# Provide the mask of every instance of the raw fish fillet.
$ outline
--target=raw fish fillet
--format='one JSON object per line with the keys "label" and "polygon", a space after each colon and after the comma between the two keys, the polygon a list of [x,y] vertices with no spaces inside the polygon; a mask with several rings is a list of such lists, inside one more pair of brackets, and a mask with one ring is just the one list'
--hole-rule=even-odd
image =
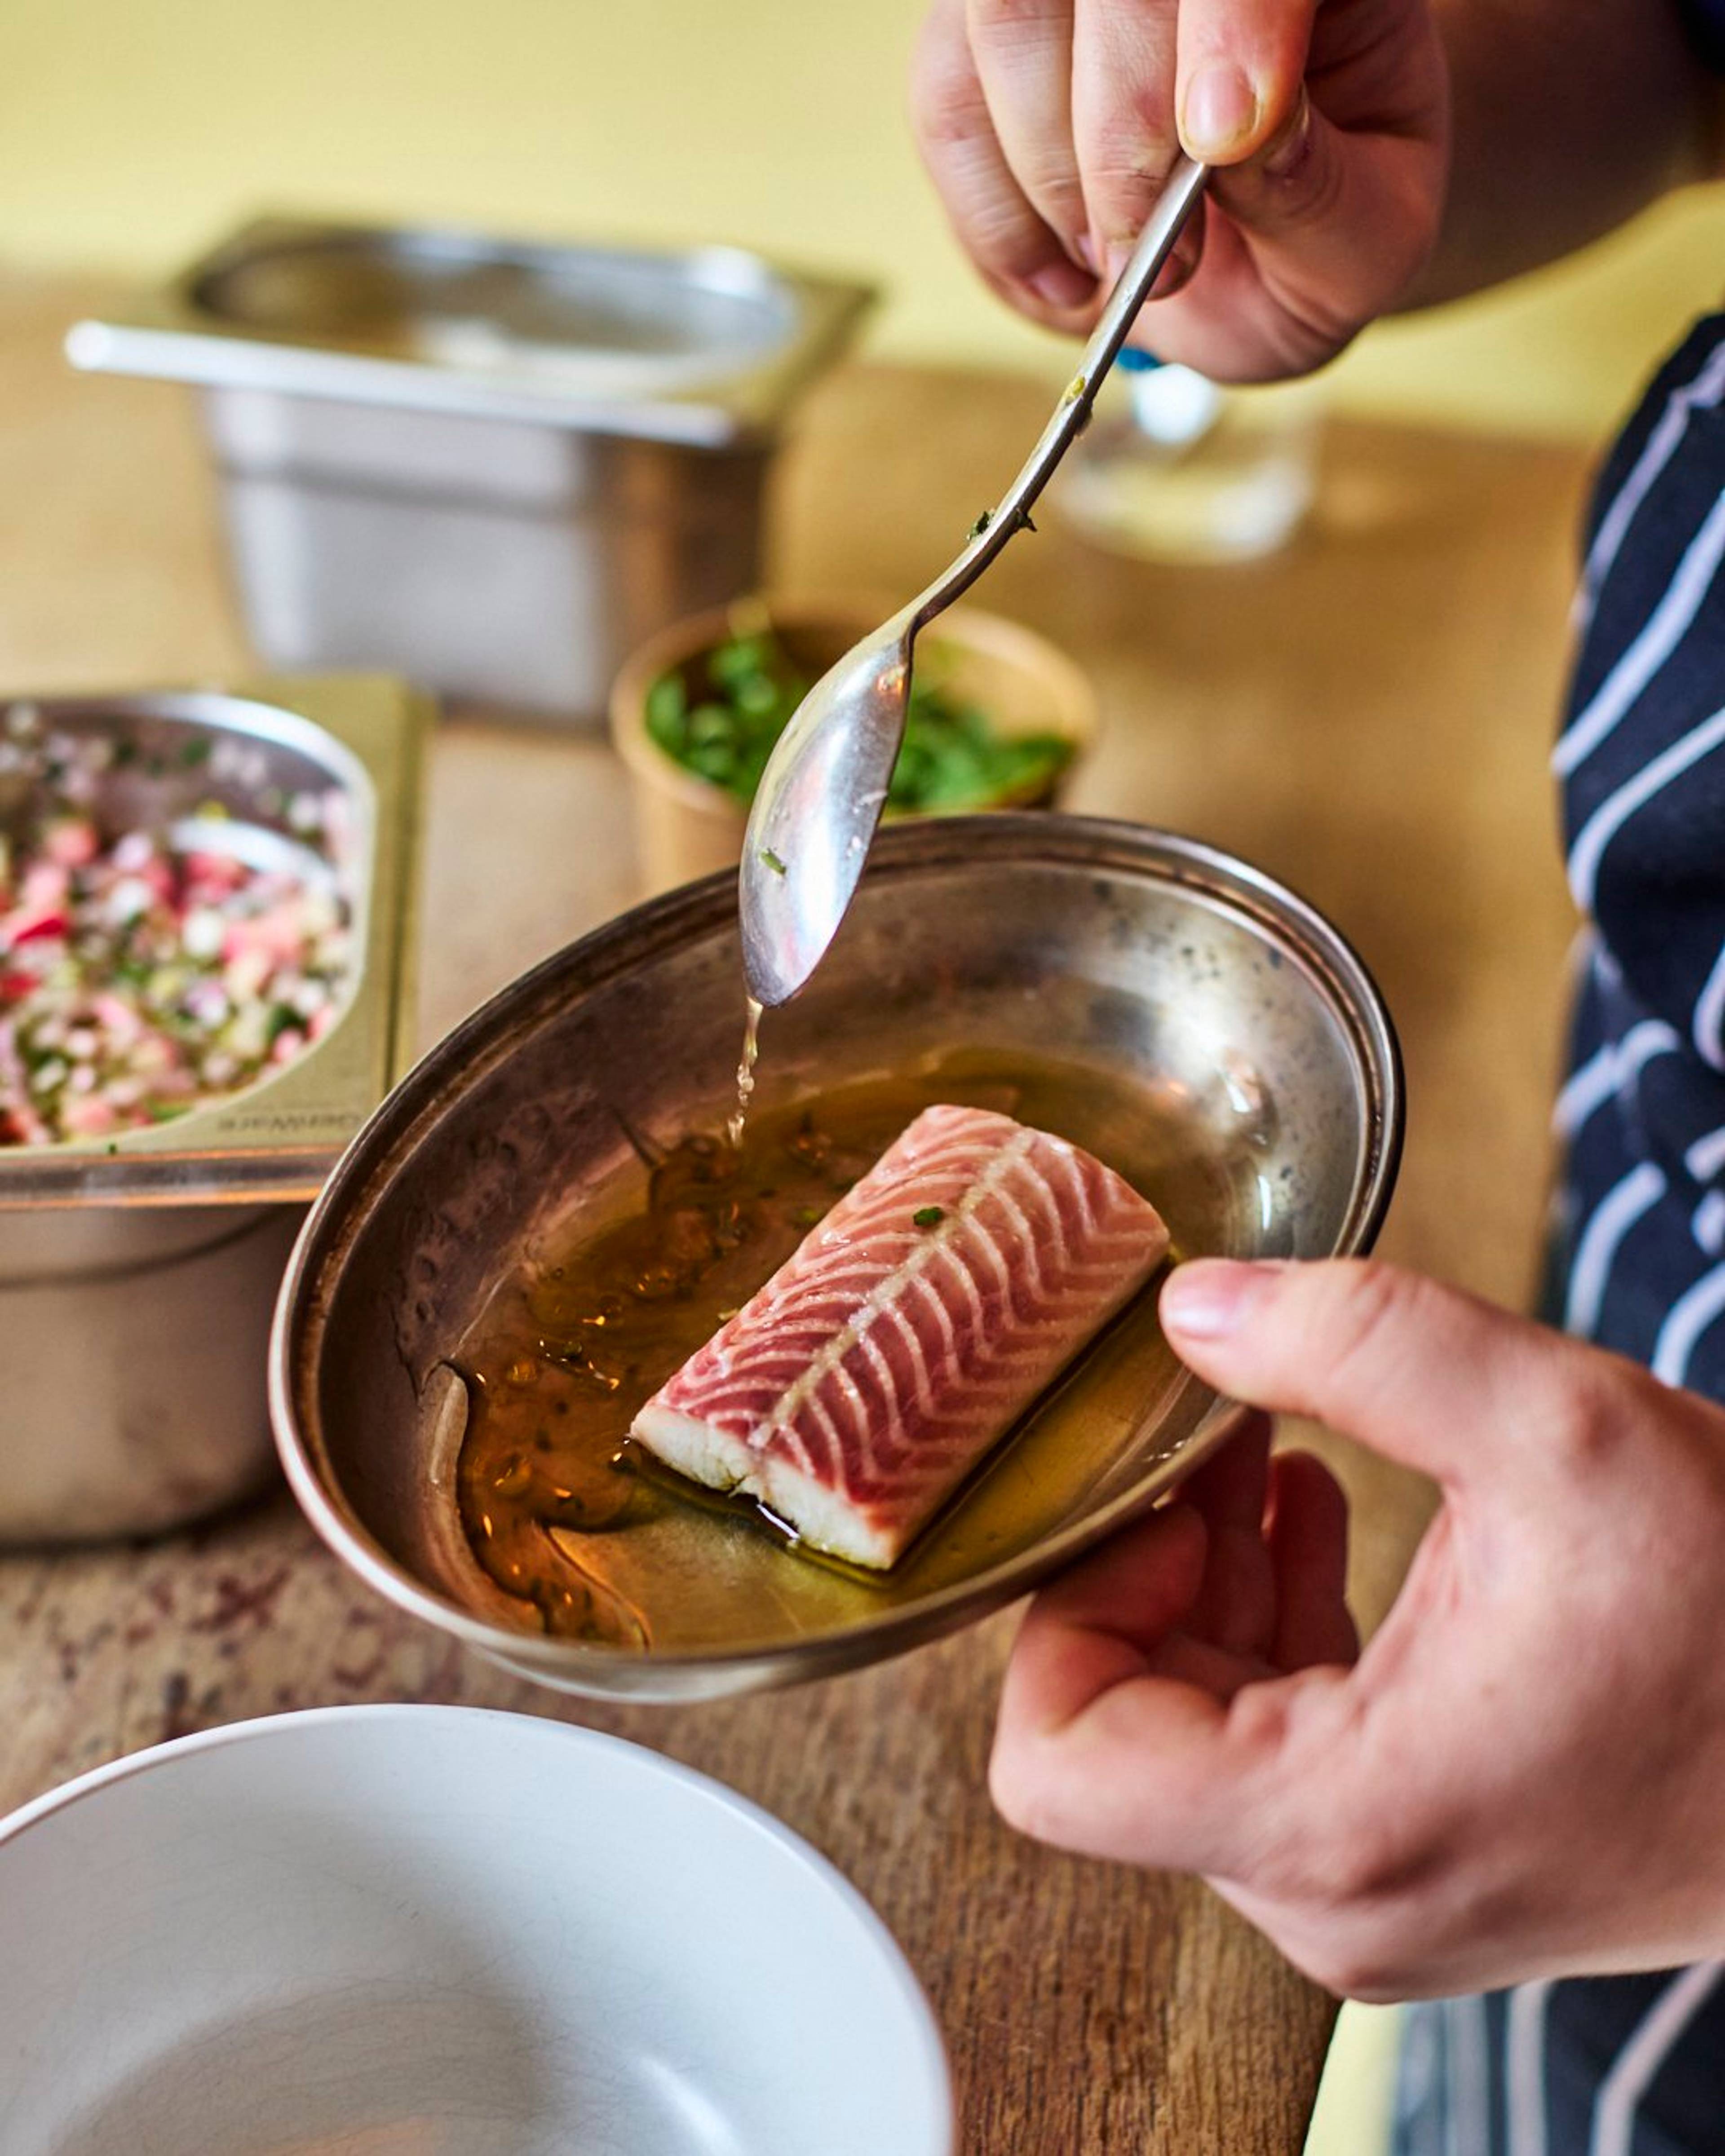
{"label": "raw fish fillet", "polygon": [[1073,1144],[985,1110],[942,1105],[923,1111],[768,1281],[639,1412],[631,1434],[672,1468],[705,1485],[752,1494],[814,1546],[871,1568],[891,1567],[937,1507],[1082,1346],[1142,1285],[1163,1257],[1168,1235],[1158,1212],[1115,1173]]}

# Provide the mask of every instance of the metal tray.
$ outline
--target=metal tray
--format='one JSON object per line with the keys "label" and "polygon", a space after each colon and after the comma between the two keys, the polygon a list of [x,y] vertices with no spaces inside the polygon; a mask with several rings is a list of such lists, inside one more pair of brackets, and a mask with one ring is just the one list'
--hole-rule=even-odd
{"label": "metal tray", "polygon": [[768,476],[792,399],[843,346],[872,295],[865,286],[798,274],[734,249],[659,254],[269,218],[247,226],[123,317],[75,326],[66,346],[78,367],[177,380],[197,386],[250,641],[265,664],[283,669],[380,665],[453,698],[558,723],[598,720],[616,672],[632,649],[674,620],[732,599],[758,581]]}
{"label": "metal tray", "polygon": [[79,322],[67,337],[69,357],[84,368],[475,417],[516,420],[709,449],[735,448],[774,434],[797,390],[841,346],[873,296],[868,285],[794,271],[746,250],[718,245],[665,252],[515,241],[445,229],[386,228],[270,216],[246,224],[161,289],[114,319]]}
{"label": "metal tray", "polygon": [[[351,809],[348,858],[329,863],[354,906],[357,961],[340,1019],[326,1037],[278,1073],[171,1122],[105,1139],[0,1150],[0,1208],[227,1204],[310,1200],[347,1141],[399,1075],[408,1049],[423,757],[431,708],[425,700],[383,676],[260,680],[232,690],[7,699],[33,706],[51,726],[71,732],[122,730],[137,752],[109,777],[98,806],[122,821],[171,821],[213,798],[227,809],[234,845],[267,849],[280,835],[280,819],[265,803],[273,793],[313,784],[341,789]],[[191,743],[217,743],[217,753],[188,761],[185,749]]]}
{"label": "metal tray", "polygon": [[338,786],[349,803],[348,844],[329,871],[343,880],[355,910],[357,953],[341,1016],[329,1034],[278,1073],[166,1125],[77,1143],[0,1148],[0,1544],[160,1532],[234,1500],[265,1480],[271,1463],[264,1377],[270,1310],[295,1233],[333,1158],[398,1075],[409,1051],[422,755],[429,706],[397,683],[375,677],[258,681],[239,690],[29,699],[57,730],[121,729],[137,752],[105,777],[100,805],[121,823],[176,818],[214,796],[228,808],[227,839],[240,854],[283,844],[272,802],[281,787]]}

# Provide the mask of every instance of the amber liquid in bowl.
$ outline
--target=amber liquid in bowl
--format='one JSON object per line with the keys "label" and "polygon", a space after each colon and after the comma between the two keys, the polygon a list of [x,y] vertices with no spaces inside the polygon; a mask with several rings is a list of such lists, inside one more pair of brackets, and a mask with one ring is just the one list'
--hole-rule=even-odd
{"label": "amber liquid in bowl", "polygon": [[1126,1176],[1164,1213],[1178,1255],[1235,1247],[1263,1212],[1264,1103],[1241,1115],[1238,1151],[1220,1166],[1214,1145],[1194,1144],[1186,1094],[1086,1068],[968,1050],[909,1073],[868,1079],[791,1104],[752,1108],[739,1145],[719,1135],[687,1137],[650,1168],[644,1205],[630,1217],[552,1245],[505,1281],[453,1361],[468,1389],[468,1419],[456,1475],[466,1545],[490,1581],[517,1602],[524,1626],[608,1645],[671,1651],[764,1642],[868,1619],[983,1570],[1059,1526],[1105,1475],[1147,1410],[1184,1380],[1156,1325],[1153,1282],[994,1451],[891,1573],[872,1573],[806,1551],[755,1505],[685,1484],[627,1440],[638,1409],[765,1281],[923,1107],[943,1101],[995,1108],[1086,1147]]}

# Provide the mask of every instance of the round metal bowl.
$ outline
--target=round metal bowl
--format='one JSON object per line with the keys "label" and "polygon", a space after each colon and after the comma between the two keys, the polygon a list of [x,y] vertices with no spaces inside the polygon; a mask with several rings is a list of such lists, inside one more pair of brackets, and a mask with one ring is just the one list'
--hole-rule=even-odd
{"label": "round metal bowl", "polygon": [[[630,912],[535,968],[465,1022],[410,1074],[353,1142],[306,1223],[283,1287],[272,1343],[271,1409],[288,1477],[317,1532],[379,1593],[521,1673],[577,1694],[665,1699],[708,1697],[834,1673],[927,1641],[1009,1602],[1158,1500],[1226,1432],[1227,1407],[1173,1358],[1147,1295],[1002,1449],[991,1469],[882,1582],[865,1582],[788,1552],[750,1523],[680,1506],[651,1531],[606,1537],[653,1645],[636,1650],[553,1635],[479,1570],[462,1536],[453,1488],[468,1396],[450,1362],[494,1291],[526,1255],[639,1203],[647,1150],[721,1123],[731,1101],[742,1014],[733,878],[721,875]],[[1314,1257],[1367,1249],[1386,1210],[1399,1151],[1404,1096],[1393,1027],[1362,963],[1320,915],[1267,876],[1199,844],[1127,824],[1035,814],[915,823],[883,833],[845,930],[805,993],[766,1021],[762,1098],[792,1099],[860,1078],[968,1055],[1091,1074],[1107,1108],[1068,1132],[1133,1174],[1168,1217],[1178,1253]]]}

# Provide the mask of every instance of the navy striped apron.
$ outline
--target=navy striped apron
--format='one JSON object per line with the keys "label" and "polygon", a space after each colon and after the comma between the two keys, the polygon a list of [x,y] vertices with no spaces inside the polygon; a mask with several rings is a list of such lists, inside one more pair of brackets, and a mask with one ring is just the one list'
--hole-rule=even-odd
{"label": "navy striped apron", "polygon": [[[1554,1214],[1549,1314],[1574,1332],[1640,1360],[1666,1381],[1725,1401],[1725,314],[1702,320],[1657,377],[1606,465],[1594,495],[1578,612],[1580,639],[1566,718],[1553,758],[1563,788],[1568,880],[1591,927],[1581,950],[1569,1075],[1555,1111],[1564,1159]],[[1412,2010],[1398,2089],[1397,2150],[1410,2156],[1725,2156],[1725,1964],[1677,1971],[1531,1984],[1483,1998],[1436,2002]]]}

